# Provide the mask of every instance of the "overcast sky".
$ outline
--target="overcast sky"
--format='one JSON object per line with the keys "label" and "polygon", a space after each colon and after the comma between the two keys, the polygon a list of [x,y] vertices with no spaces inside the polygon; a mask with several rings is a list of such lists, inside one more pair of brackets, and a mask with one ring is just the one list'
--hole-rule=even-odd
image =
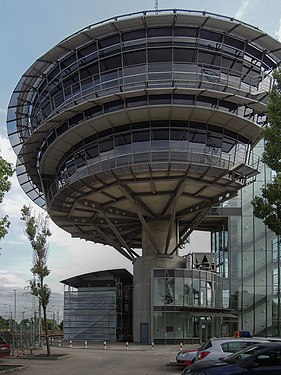
{"label": "overcast sky", "polygon": [[[0,43],[1,47],[0,70],[0,141],[1,155],[7,160],[15,164],[16,160],[7,138],[6,121],[6,112],[11,94],[20,78],[33,62],[62,39],[87,26],[111,17],[131,12],[154,8],[154,0],[78,0],[0,0]],[[47,281],[52,290],[61,293],[64,287],[59,281],[78,274],[110,268],[120,268],[124,267],[132,272],[132,265],[112,248],[72,238],[53,224],[51,225],[50,250],[48,265],[51,271]],[[25,204],[33,204],[22,192],[15,175],[12,181],[12,189],[6,196],[0,207],[0,216],[8,214],[12,223],[8,234],[0,243],[1,250],[0,263],[0,287],[21,288],[27,285],[30,278],[31,258],[32,252],[30,246],[23,233],[23,223],[19,221],[21,207]],[[159,0],[159,9],[170,9],[174,8],[196,10],[203,10],[236,18],[259,28],[272,36],[281,40],[281,1],[271,0],[176,0]],[[189,249],[195,251],[206,250],[208,243],[205,236],[197,234],[191,241]]]}

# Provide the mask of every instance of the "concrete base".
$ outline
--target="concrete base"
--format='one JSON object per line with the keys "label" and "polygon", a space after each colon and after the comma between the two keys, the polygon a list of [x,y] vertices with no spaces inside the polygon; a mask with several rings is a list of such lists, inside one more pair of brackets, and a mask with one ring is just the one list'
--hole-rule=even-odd
{"label": "concrete base", "polygon": [[165,268],[169,269],[178,268],[185,268],[186,260],[182,257],[175,255],[174,256],[168,255],[158,255],[156,256],[147,256],[136,259],[133,266],[134,281],[133,304],[133,338],[134,342],[151,343],[153,325],[152,318],[152,298],[151,294],[152,288],[151,282],[152,278],[152,270],[156,268]]}

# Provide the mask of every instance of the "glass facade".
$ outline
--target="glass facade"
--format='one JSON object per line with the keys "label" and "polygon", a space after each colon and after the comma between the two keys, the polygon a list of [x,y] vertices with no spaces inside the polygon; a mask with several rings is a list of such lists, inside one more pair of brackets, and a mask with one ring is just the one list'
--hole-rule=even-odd
{"label": "glass facade", "polygon": [[223,292],[222,290],[223,280],[217,273],[205,270],[189,269],[154,269],[153,274],[152,296],[153,306],[153,338],[155,342],[164,343],[186,342],[187,343],[198,343],[207,339],[212,336],[218,336],[232,334],[232,330],[236,328],[237,324],[237,318],[230,309],[224,309],[222,300]]}
{"label": "glass facade", "polygon": [[[242,216],[240,221],[231,218],[230,225],[230,232],[232,245],[231,252],[231,296],[238,295],[237,304],[236,308],[241,311],[241,329],[247,329],[257,335],[270,335],[275,334],[273,327],[273,316],[272,311],[277,299],[277,306],[279,298],[276,294],[274,296],[274,289],[280,288],[280,280],[274,278],[274,270],[280,269],[274,259],[274,242],[276,245],[276,239],[274,234],[264,226],[261,220],[254,217],[251,202],[255,195],[260,195],[260,188],[267,182],[271,181],[272,176],[271,171],[262,165],[259,174],[255,183],[244,189],[241,193],[241,198]],[[262,144],[255,149],[260,155],[263,149]],[[278,246],[276,250],[278,254]]]}
{"label": "glass facade", "polygon": [[[231,308],[239,313],[239,330],[249,330],[253,335],[268,336],[280,336],[281,332],[280,307],[280,239],[264,225],[262,221],[254,217],[251,202],[256,195],[260,195],[260,188],[272,179],[272,171],[261,164],[260,173],[254,183],[241,190],[238,197],[227,202],[224,206],[229,209],[240,207],[236,215],[228,215],[228,224],[212,232],[212,250],[216,256],[218,273],[225,278],[223,283],[225,306]],[[263,150],[262,141],[255,149],[256,154],[261,155]],[[225,305],[229,302],[229,306]]]}
{"label": "glass facade", "polygon": [[[186,121],[150,121],[116,127],[93,135],[76,144],[75,149],[70,149],[63,158],[57,168],[56,179],[49,189],[48,200],[50,205],[52,199],[62,187],[62,183],[69,185],[83,176],[106,169],[116,168],[123,165],[145,163],[168,163],[175,162],[185,165],[186,162],[191,162],[230,168],[240,161],[243,163],[250,156],[250,144],[246,138],[232,131],[208,124]],[[47,139],[42,148],[41,158],[52,140]],[[53,137],[53,141],[57,138]]]}
{"label": "glass facade", "polygon": [[[120,89],[120,85],[127,89],[143,85],[148,81],[159,87],[161,80],[169,81],[174,80],[187,84],[201,80],[207,82],[215,83],[218,87],[225,84],[250,92],[250,86],[255,90],[260,89],[261,81],[265,84],[263,74],[274,66],[274,62],[259,48],[255,44],[221,32],[203,29],[199,27],[166,27],[140,28],[136,30],[119,32],[115,34],[92,41],[78,47],[56,63],[55,67],[50,67],[42,79],[33,98],[33,103],[31,115],[31,126],[33,130],[40,126],[49,115],[74,101],[81,97],[112,89]],[[246,114],[250,117],[255,116],[255,111],[250,106]]]}

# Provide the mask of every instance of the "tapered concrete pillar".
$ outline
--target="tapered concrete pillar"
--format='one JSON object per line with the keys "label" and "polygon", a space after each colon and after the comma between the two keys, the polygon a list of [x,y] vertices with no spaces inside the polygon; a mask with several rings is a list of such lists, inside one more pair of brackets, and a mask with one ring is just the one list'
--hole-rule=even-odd
{"label": "tapered concrete pillar", "polygon": [[[150,223],[147,223],[148,228],[143,229],[143,233],[142,242],[143,246],[142,251],[142,257],[136,259],[133,265],[134,269],[134,284],[133,307],[133,314],[134,318],[133,327],[133,337],[135,342],[151,343],[153,337],[152,330],[153,326],[152,317],[152,297],[151,293],[152,287],[152,270],[156,268],[185,268],[185,260],[181,257],[177,255],[168,255],[176,245],[177,241],[177,235],[176,224],[169,232],[169,222],[161,221],[154,221]],[[168,233],[171,233],[170,237]]]}
{"label": "tapered concrete pillar", "polygon": [[158,252],[161,254],[170,253],[175,247],[177,243],[178,236],[177,235],[177,228],[176,223],[173,223],[171,227],[169,221],[161,220],[154,221],[148,222],[142,228],[142,256],[155,256]]}

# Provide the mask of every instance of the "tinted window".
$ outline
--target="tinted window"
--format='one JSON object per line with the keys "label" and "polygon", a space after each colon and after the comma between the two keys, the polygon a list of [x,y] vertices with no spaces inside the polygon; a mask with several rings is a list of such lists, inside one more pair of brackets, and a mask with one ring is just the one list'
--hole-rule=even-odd
{"label": "tinted window", "polygon": [[91,144],[87,146],[86,146],[85,150],[88,157],[89,158],[93,158],[97,156],[98,156],[99,152],[98,153],[98,148],[96,144]]}
{"label": "tinted window", "polygon": [[99,145],[100,152],[105,152],[110,150],[113,149],[113,139],[111,138],[105,140],[100,142]]}
{"label": "tinted window", "polygon": [[211,53],[203,51],[199,51],[199,62],[201,63],[208,64],[210,64],[208,65],[213,64],[213,60],[215,56],[213,53]]}
{"label": "tinted window", "polygon": [[197,50],[195,49],[179,48],[175,48],[174,51],[174,61],[177,62],[191,62],[196,61],[197,57]]}
{"label": "tinted window", "polygon": [[147,131],[136,131],[138,132],[133,132],[132,135],[133,142],[138,142],[149,141],[150,137],[150,133]]}
{"label": "tinted window", "polygon": [[95,50],[96,52],[96,43],[94,43],[96,42],[92,43],[84,47],[79,50],[78,51],[78,56],[80,57],[84,57],[94,52]]}
{"label": "tinted window", "polygon": [[152,133],[152,139],[155,140],[164,140],[169,139],[169,130],[167,129],[156,129],[158,130],[153,130]]}
{"label": "tinted window", "polygon": [[177,36],[182,36],[197,37],[198,32],[198,28],[182,27],[176,27],[174,30],[174,35]]}
{"label": "tinted window", "polygon": [[164,95],[154,95],[149,97],[149,104],[152,105],[163,104],[167,104],[171,103],[171,97],[172,96],[163,94]]}
{"label": "tinted window", "polygon": [[204,29],[200,30],[200,37],[204,39],[211,40],[218,42],[220,42],[222,39],[222,34],[217,33],[209,30],[205,30]]}
{"label": "tinted window", "polygon": [[109,58],[105,59],[104,59],[100,61],[100,68],[102,72],[104,71],[111,70],[117,68],[121,66],[121,57],[120,55],[116,55]]}
{"label": "tinted window", "polygon": [[73,54],[69,56],[68,57],[61,61],[61,67],[63,68],[67,67],[76,61],[76,56],[77,55]]}
{"label": "tinted window", "polygon": [[172,59],[172,50],[167,48],[155,49],[148,50],[148,62],[162,62],[171,61]]}
{"label": "tinted window", "polygon": [[245,348],[249,345],[248,344],[246,341],[237,341],[233,342],[230,342],[222,344],[221,347],[223,352],[227,352],[236,353],[236,352]]}
{"label": "tinted window", "polygon": [[137,96],[139,97],[127,98],[126,101],[126,106],[128,107],[132,107],[146,105],[147,103],[147,97],[145,96]]}
{"label": "tinted window", "polygon": [[85,114],[86,118],[90,118],[94,116],[102,113],[102,107],[100,106],[97,106],[90,108],[85,111]]}
{"label": "tinted window", "polygon": [[240,40],[239,40],[228,35],[225,35],[224,38],[224,43],[235,47],[242,50],[244,49],[244,41]]}
{"label": "tinted window", "polygon": [[140,39],[145,37],[145,30],[143,29],[140,30],[127,32],[122,34],[123,41],[133,40],[136,39]]}
{"label": "tinted window", "polygon": [[163,36],[171,36],[172,34],[172,29],[170,28],[164,27],[166,28],[156,28],[148,29],[147,33],[148,37],[151,37],[156,36],[154,37]]}
{"label": "tinted window", "polygon": [[264,353],[263,353],[256,358],[255,361],[258,365],[263,366],[281,366],[281,350],[279,349],[271,349]]}
{"label": "tinted window", "polygon": [[120,41],[119,35],[113,35],[113,36],[99,40],[98,42],[99,48],[105,48],[105,47],[119,43]]}
{"label": "tinted window", "polygon": [[209,341],[208,341],[204,344],[203,345],[201,349],[201,350],[205,350],[211,347],[212,347],[212,343],[210,339]]}
{"label": "tinted window", "polygon": [[125,134],[121,135],[115,136],[115,144],[116,146],[120,145],[129,144],[131,143],[131,135],[129,134]]}
{"label": "tinted window", "polygon": [[124,61],[124,66],[133,65],[145,63],[146,59],[146,55],[145,50],[140,50],[138,51],[137,51],[126,53],[123,55]]}

